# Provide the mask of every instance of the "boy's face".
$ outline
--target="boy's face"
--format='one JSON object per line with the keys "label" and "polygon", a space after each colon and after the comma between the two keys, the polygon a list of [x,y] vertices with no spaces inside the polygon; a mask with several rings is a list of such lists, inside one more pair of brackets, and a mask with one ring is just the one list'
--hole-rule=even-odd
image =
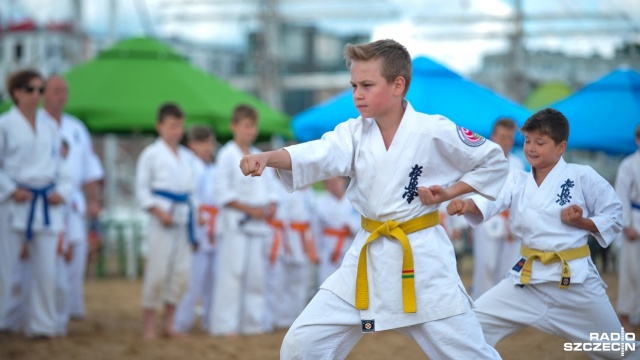
{"label": "boy's face", "polygon": [[160,137],[166,142],[171,145],[178,145],[183,135],[183,131],[184,119],[169,115],[164,117],[163,121],[156,123],[156,129]]}
{"label": "boy's face", "polygon": [[258,134],[257,120],[255,120],[248,118],[243,118],[238,121],[231,124],[231,129],[233,134],[234,140],[238,143],[242,145],[248,145],[253,144]]}
{"label": "boy's face", "polygon": [[201,159],[206,162],[210,162],[213,157],[215,149],[215,143],[213,138],[209,137],[208,139],[200,141],[192,141],[188,143],[188,147]]}
{"label": "boy's face", "polygon": [[42,79],[35,77],[30,80],[28,84],[20,88],[14,90],[13,93],[15,97],[17,102],[22,108],[29,109],[36,109],[38,106],[42,95],[41,90],[44,89],[44,83]]}
{"label": "boy's face", "polygon": [[513,147],[515,139],[515,129],[513,130],[508,129],[502,126],[497,126],[495,130],[491,136],[491,140],[498,144],[503,150],[506,156],[510,152]]}
{"label": "boy's face", "polygon": [[353,61],[350,69],[353,101],[358,111],[363,118],[379,118],[383,117],[392,110],[396,103],[394,100],[399,97],[402,100],[404,88],[404,79],[400,76],[393,83],[388,83],[381,73],[382,63],[382,59],[374,59],[366,61]]}
{"label": "boy's face", "polygon": [[524,154],[531,167],[540,169],[552,167],[556,164],[564,152],[565,151],[567,142],[563,141],[559,144],[555,144],[552,138],[547,135],[543,135],[536,131],[524,133],[525,140],[524,145]]}

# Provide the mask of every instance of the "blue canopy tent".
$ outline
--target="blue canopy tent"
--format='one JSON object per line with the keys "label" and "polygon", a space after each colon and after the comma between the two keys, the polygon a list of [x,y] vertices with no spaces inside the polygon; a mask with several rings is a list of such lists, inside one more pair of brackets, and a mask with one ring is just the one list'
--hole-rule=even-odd
{"label": "blue canopy tent", "polygon": [[[445,67],[425,57],[419,57],[413,60],[413,74],[407,99],[417,111],[432,114],[440,114],[447,117],[459,125],[478,133],[486,137],[490,136],[491,129],[495,120],[504,116],[513,118],[519,125],[523,124],[530,114],[527,109],[499,95],[464,78]],[[318,139],[326,132],[334,129],[337,124],[350,118],[358,118],[358,113],[353,103],[350,89],[349,89],[322,103],[308,109],[293,117],[291,124],[296,139],[300,142]],[[522,139],[518,138],[516,143],[522,143]]]}
{"label": "blue canopy tent", "polygon": [[567,147],[573,148],[606,152],[610,154],[629,154],[637,149],[634,137],[635,128],[640,122],[640,74],[632,69],[620,68],[589,84],[569,97],[550,106],[560,111],[566,116],[570,124],[570,134]]}

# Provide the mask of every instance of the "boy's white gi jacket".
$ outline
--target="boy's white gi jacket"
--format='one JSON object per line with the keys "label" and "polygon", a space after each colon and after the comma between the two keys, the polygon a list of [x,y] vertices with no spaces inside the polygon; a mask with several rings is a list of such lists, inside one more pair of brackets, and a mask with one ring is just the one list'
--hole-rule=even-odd
{"label": "boy's white gi jacket", "polygon": [[[379,129],[374,119],[361,117],[339,124],[334,131],[326,133],[320,140],[287,147],[292,161],[292,171],[278,171],[279,176],[289,191],[301,188],[317,181],[337,176],[348,176],[352,178],[347,194],[353,205],[364,217],[379,221],[393,220],[403,222],[437,210],[439,204],[424,206],[415,192],[416,186],[442,185],[447,186],[460,180],[470,185],[479,193],[492,199],[497,195],[507,175],[508,163],[501,149],[495,144],[455,124],[442,116],[418,113],[405,101],[405,113],[390,147],[386,149]],[[361,320],[375,320],[375,330],[393,329],[465,313],[465,293],[457,271],[453,248],[443,228],[439,225],[408,234],[413,252],[417,313],[404,313],[401,284],[401,275],[403,255],[401,246],[397,241],[384,237],[372,242],[368,248],[368,262],[369,305],[367,310],[361,310]],[[341,267],[322,284],[321,288],[327,289],[351,304],[355,303],[355,286],[359,253],[369,233],[361,229],[345,257]]]}
{"label": "boy's white gi jacket", "polygon": [[[601,246],[606,247],[616,238],[622,228],[622,206],[612,186],[594,170],[587,165],[567,164],[562,157],[538,187],[532,173],[517,170],[511,171],[503,188],[498,197],[493,202],[474,196],[473,199],[485,218],[489,218],[510,207],[509,220],[513,238],[521,241],[523,245],[533,249],[545,251],[561,251],[580,247],[587,244],[589,232],[563,223],[561,219],[561,211],[573,205],[579,205],[583,210],[583,217],[587,217],[593,221],[600,232],[593,234]],[[559,282],[561,278],[561,262],[556,262],[546,265],[534,260],[529,284],[548,282]],[[589,273],[589,267],[592,262],[590,256],[568,261],[571,273],[570,283],[583,283]],[[519,285],[521,268],[514,263],[514,267],[510,271],[510,277]],[[464,215],[472,225],[477,225],[482,219],[472,216]]]}
{"label": "boy's white gi jacket", "polygon": [[[139,156],[136,169],[136,196],[138,203],[144,211],[156,206],[172,215],[173,225],[182,226],[188,225],[190,208],[194,215],[197,208],[197,200],[193,197],[196,186],[196,176],[191,165],[192,152],[184,146],[178,146],[176,155],[164,140],[158,138],[155,142],[147,146]],[[157,190],[178,194],[189,194],[190,203],[178,203],[153,193]]]}
{"label": "boy's white gi jacket", "polygon": [[[37,115],[35,129],[31,128],[27,120],[21,112],[15,106],[0,117],[0,202],[9,201],[10,222],[13,228],[21,231],[26,230],[32,201],[17,203],[12,200],[11,196],[18,186],[36,189],[54,185],[48,194],[56,191],[68,204],[73,191],[71,175],[62,158],[61,153],[62,138],[55,124]],[[49,226],[45,226],[44,205],[45,201],[42,196],[37,198],[33,215],[32,230],[58,232],[64,229],[64,204],[54,206],[49,204],[48,208]]]}

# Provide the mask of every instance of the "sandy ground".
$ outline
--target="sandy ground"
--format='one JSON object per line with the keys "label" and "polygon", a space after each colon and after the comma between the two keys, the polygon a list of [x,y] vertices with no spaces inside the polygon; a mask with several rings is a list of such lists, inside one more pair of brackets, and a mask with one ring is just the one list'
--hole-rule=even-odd
{"label": "sandy ground", "polygon": [[[206,359],[278,359],[281,342],[285,334],[284,330],[272,334],[232,339],[215,338],[196,329],[188,338],[176,340],[161,339],[151,342],[145,342],[140,338],[141,319],[140,298],[142,282],[111,278],[103,280],[91,280],[87,283],[86,294],[88,317],[81,321],[74,321],[70,324],[68,337],[51,340],[31,340],[19,335],[0,334],[0,360],[40,359],[57,360],[89,359],[94,360],[132,359],[136,360],[167,359],[177,360]],[[583,353],[568,353],[563,351],[564,339],[545,334],[533,329],[527,329],[504,340],[496,348],[505,359],[533,359],[537,360],[570,359],[587,359]],[[347,358],[352,360],[401,359],[426,359],[418,347],[409,339],[396,332],[381,332],[364,336]],[[617,280],[615,275],[605,275],[609,295],[614,304],[617,290]],[[470,277],[463,274],[463,280],[467,285]]]}

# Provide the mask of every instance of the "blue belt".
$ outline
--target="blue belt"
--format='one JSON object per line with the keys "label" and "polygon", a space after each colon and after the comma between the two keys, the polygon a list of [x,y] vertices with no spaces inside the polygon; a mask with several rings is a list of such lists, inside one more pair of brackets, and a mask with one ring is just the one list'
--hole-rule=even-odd
{"label": "blue belt", "polygon": [[634,209],[640,210],[640,204],[633,202],[631,202],[631,207]]}
{"label": "blue belt", "polygon": [[32,229],[35,212],[35,208],[37,200],[41,196],[43,199],[44,225],[48,226],[50,225],[49,214],[49,206],[47,196],[48,192],[52,190],[55,186],[53,183],[43,188],[33,188],[23,185],[19,185],[19,187],[28,190],[32,193],[32,197],[30,205],[29,215],[27,223],[26,233],[26,237],[27,241],[32,240],[33,234],[33,229]]}
{"label": "blue belt", "polygon": [[152,193],[158,196],[163,197],[175,203],[182,203],[187,204],[189,208],[188,219],[189,224],[188,229],[189,240],[191,244],[195,245],[196,243],[194,227],[195,225],[193,210],[193,208],[189,199],[189,193],[174,193],[162,190],[153,190]]}

